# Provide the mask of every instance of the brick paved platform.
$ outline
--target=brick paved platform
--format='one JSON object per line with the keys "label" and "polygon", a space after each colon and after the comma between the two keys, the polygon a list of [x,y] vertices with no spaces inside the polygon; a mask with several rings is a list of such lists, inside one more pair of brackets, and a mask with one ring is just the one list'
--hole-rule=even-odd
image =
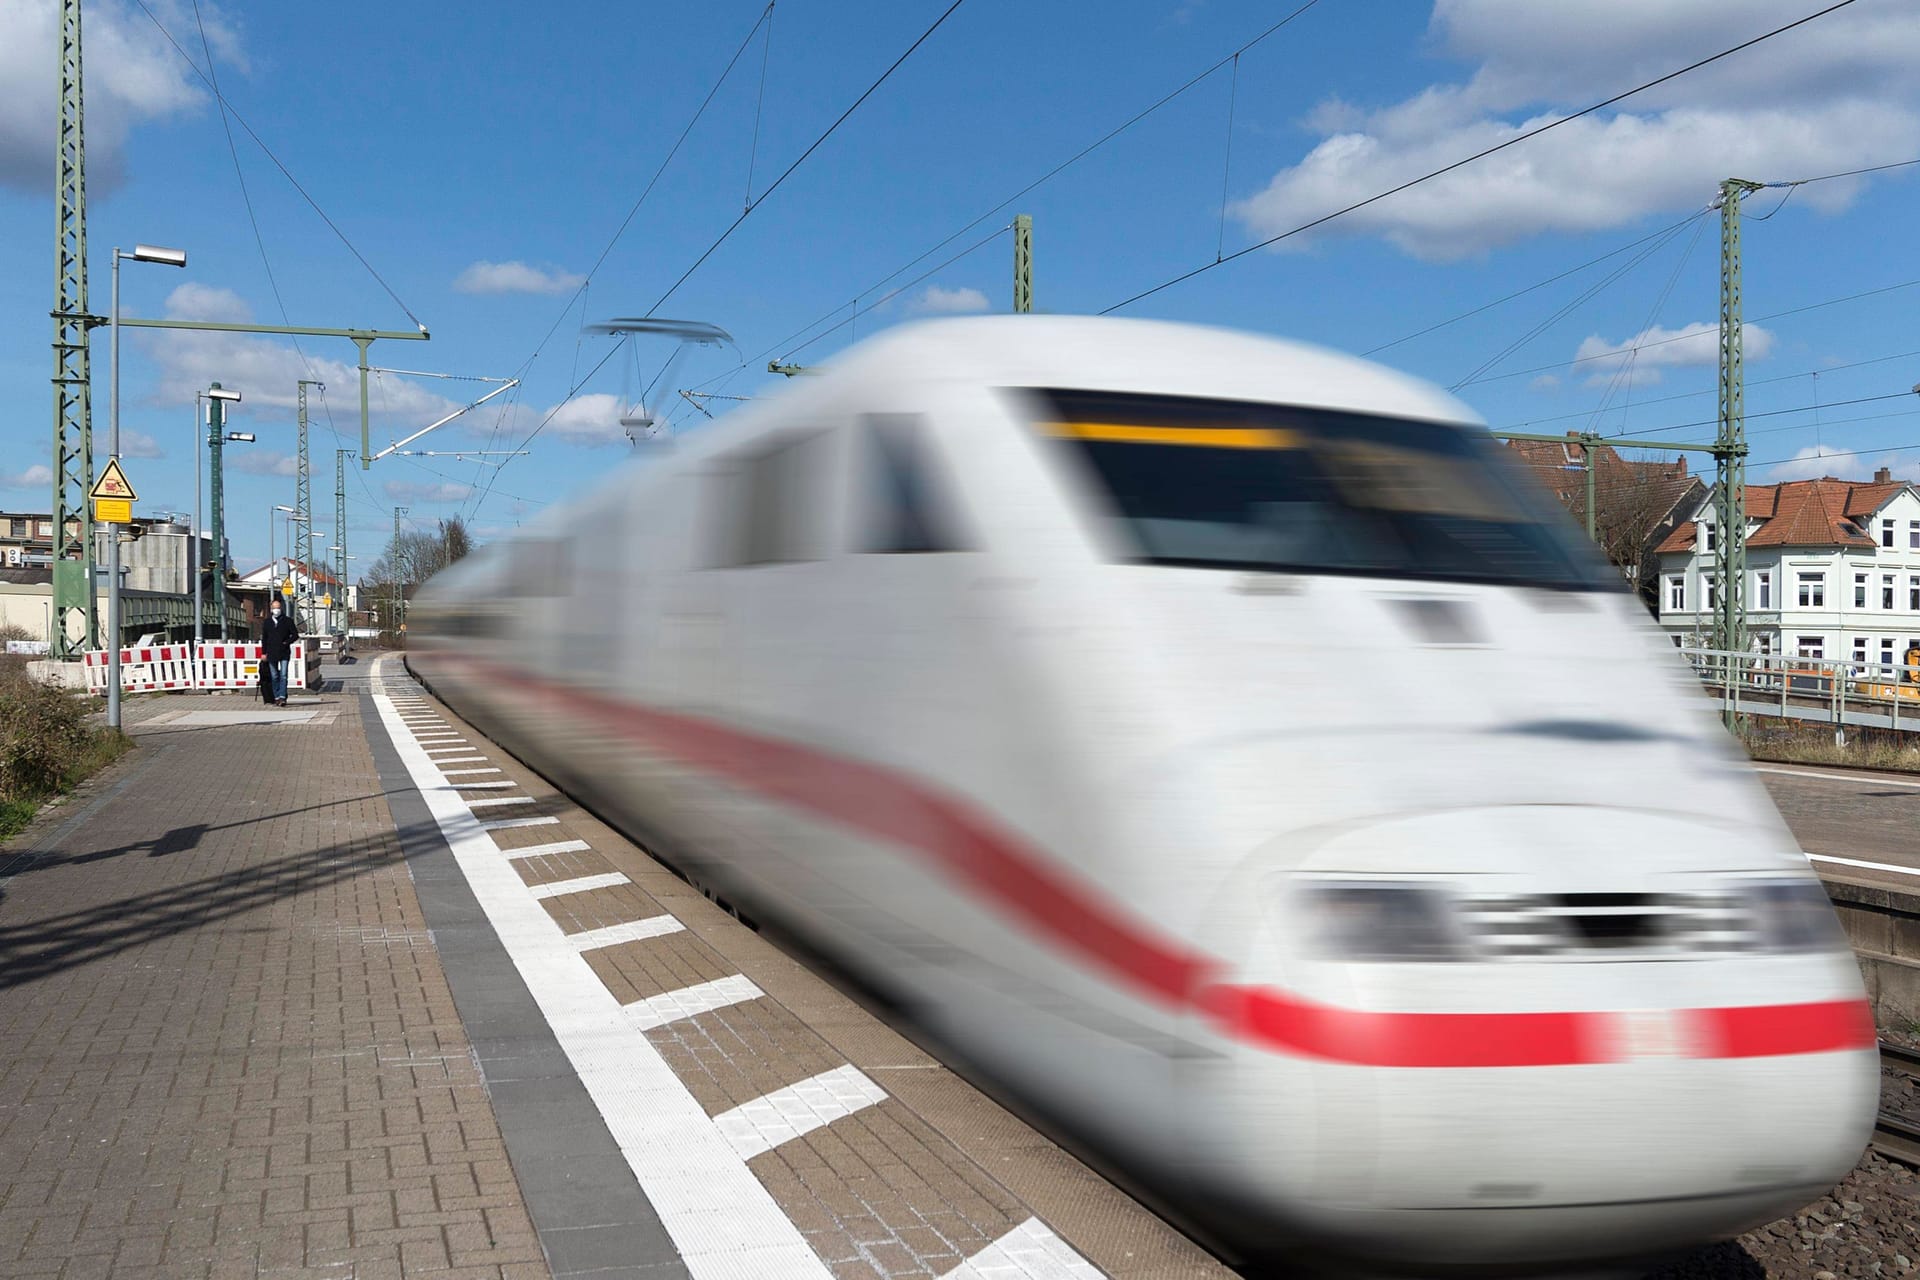
{"label": "brick paved platform", "polygon": [[1229,1274],[1201,1250],[881,1020],[584,811],[420,690],[394,658],[337,670],[347,684],[273,713],[246,696],[135,698],[126,707],[139,750],[0,853],[0,1277],[511,1276],[579,1280],[784,1280],[914,1276],[977,1280],[1168,1280]]}
{"label": "brick paved platform", "polygon": [[127,720],[139,749],[0,852],[0,1277],[389,1277],[428,1273],[532,1280],[549,1274],[412,883],[364,734],[357,692],[293,698],[304,718],[261,716],[251,697],[199,695],[129,699]]}

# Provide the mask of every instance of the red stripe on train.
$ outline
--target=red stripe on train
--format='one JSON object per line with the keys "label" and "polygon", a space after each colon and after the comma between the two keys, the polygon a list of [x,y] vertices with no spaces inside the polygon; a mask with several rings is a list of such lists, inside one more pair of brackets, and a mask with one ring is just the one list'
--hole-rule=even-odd
{"label": "red stripe on train", "polygon": [[[1612,1013],[1604,1011],[1459,1013],[1377,1012],[1331,1007],[1270,987],[1215,982],[1225,964],[1155,932],[963,803],[888,768],[753,734],[706,719],[614,700],[464,655],[437,655],[481,670],[488,679],[523,687],[618,732],[773,799],[931,857],[950,873],[1054,943],[1174,1008],[1192,1008],[1236,1039],[1268,1049],[1350,1065],[1411,1068],[1560,1066],[1620,1061],[1624,1058]],[[1698,1058],[1742,1058],[1873,1048],[1877,1040],[1870,1007],[1864,999],[1678,1011],[1694,1035],[1679,1053]]]}

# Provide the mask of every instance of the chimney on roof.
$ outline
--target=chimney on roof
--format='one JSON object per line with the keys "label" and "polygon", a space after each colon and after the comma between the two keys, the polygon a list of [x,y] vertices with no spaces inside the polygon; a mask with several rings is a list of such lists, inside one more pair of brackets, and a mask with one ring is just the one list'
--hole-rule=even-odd
{"label": "chimney on roof", "polygon": [[1877,469],[1874,475],[1874,483],[1890,483],[1893,478],[1890,468],[1884,466]]}

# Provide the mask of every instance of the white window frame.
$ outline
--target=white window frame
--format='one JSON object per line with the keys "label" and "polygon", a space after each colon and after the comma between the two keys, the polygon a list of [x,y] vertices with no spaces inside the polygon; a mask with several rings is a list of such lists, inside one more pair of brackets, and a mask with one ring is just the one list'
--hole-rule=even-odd
{"label": "white window frame", "polygon": [[1879,661],[1884,666],[1892,666],[1895,662],[1895,652],[1898,642],[1896,637],[1880,637],[1880,644],[1881,655]]}
{"label": "white window frame", "polygon": [[1869,581],[1869,574],[1857,571],[1853,576],[1853,607],[1857,610],[1863,610],[1867,608]]}
{"label": "white window frame", "polygon": [[1684,574],[1668,575],[1666,582],[1668,606],[1668,612],[1684,612],[1686,597],[1686,578]]}
{"label": "white window frame", "polygon": [[1804,571],[1797,571],[1798,598],[1799,606],[1803,608],[1824,608],[1824,595],[1825,575],[1823,571]]}
{"label": "white window frame", "polygon": [[1711,553],[1716,550],[1715,524],[1706,523],[1701,526],[1703,534],[1702,547],[1704,552]]}
{"label": "white window frame", "polygon": [[1891,549],[1894,545],[1894,537],[1895,521],[1890,518],[1882,518],[1881,523],[1881,531],[1880,546]]}
{"label": "white window frame", "polygon": [[1804,658],[1819,659],[1824,659],[1824,635],[1801,635],[1796,637],[1795,656]]}
{"label": "white window frame", "polygon": [[1704,609],[1711,613],[1717,609],[1717,578],[1710,575],[1704,575],[1703,580]]}
{"label": "white window frame", "polygon": [[1770,570],[1758,570],[1755,575],[1756,585],[1756,607],[1761,610],[1771,610],[1771,594],[1772,576]]}
{"label": "white window frame", "polygon": [[1920,550],[1920,520],[1908,520],[1909,550]]}
{"label": "white window frame", "polygon": [[1855,636],[1852,642],[1852,656],[1851,661],[1856,665],[1864,665],[1867,660],[1867,638],[1860,636]]}
{"label": "white window frame", "polygon": [[1920,612],[1920,574],[1909,574],[1907,581],[1909,597],[1909,612]]}
{"label": "white window frame", "polygon": [[1883,611],[1893,611],[1896,607],[1896,600],[1897,582],[1896,575],[1890,573],[1881,575],[1881,603]]}

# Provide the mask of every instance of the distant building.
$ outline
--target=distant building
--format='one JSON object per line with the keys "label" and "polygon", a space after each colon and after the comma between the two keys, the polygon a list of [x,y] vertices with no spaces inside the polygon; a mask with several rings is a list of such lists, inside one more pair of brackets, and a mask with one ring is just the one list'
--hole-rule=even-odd
{"label": "distant building", "polygon": [[[1690,472],[1684,455],[1670,461],[1625,459],[1611,446],[1599,445],[1592,450],[1595,536],[1600,548],[1650,608],[1654,607],[1653,588],[1659,565],[1654,551],[1707,488]],[[1586,522],[1587,485],[1586,480],[1587,445],[1571,436],[1563,441],[1507,441],[1520,462],[1544,484],[1579,523]]]}
{"label": "distant building", "polygon": [[[1910,645],[1920,644],[1920,492],[1882,467],[1870,482],[1825,478],[1746,488],[1747,538],[1746,607],[1751,648],[1758,652],[1881,663],[1897,663]],[[1694,502],[1687,518],[1659,544],[1659,622],[1678,644],[1709,643],[1716,603],[1714,573],[1722,543],[1711,493]]]}
{"label": "distant building", "polygon": [[[241,589],[278,590],[278,585],[291,579],[302,625],[312,631],[344,628],[346,615],[357,603],[357,587],[344,583],[325,565],[310,565],[290,557],[283,557],[272,564],[264,565],[239,577],[237,585]],[[263,613],[266,596],[262,595],[258,609]],[[322,599],[332,600],[331,606],[321,604]]]}

